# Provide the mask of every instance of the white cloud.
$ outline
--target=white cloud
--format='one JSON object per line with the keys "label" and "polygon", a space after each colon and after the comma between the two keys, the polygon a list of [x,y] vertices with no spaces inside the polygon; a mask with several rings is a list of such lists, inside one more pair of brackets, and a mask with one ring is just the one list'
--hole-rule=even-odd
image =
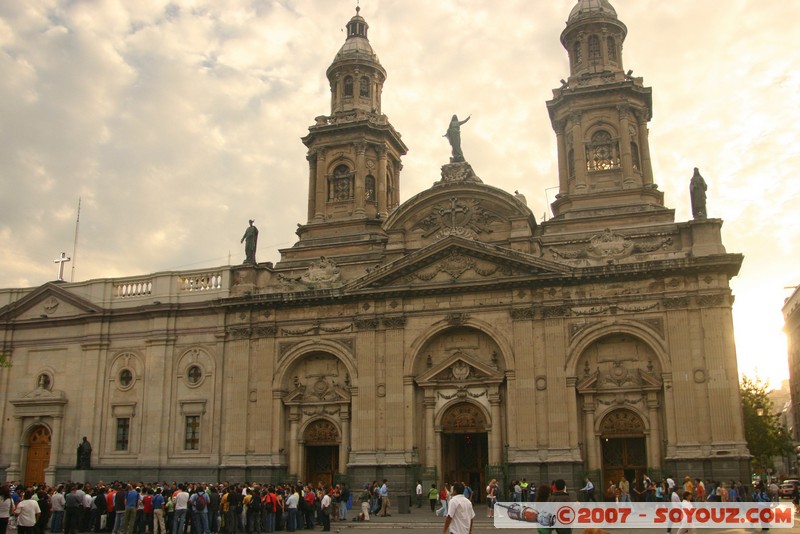
{"label": "white cloud", "polygon": [[[301,140],[315,116],[330,112],[326,70],[344,39],[342,29],[353,13],[352,1],[283,0],[279,1],[218,0],[69,2],[65,0],[6,0],[0,4],[0,217],[0,245],[9,256],[0,275],[0,287],[41,284],[53,278],[52,258],[72,245],[77,198],[83,197],[77,279],[131,275],[178,268],[212,266],[242,259],[239,239],[249,217],[257,219],[261,232],[259,259],[277,261],[279,248],[292,245],[296,222],[305,222],[308,169]],[[800,33],[793,28],[800,17],[800,2],[725,2],[613,0],[629,32],[624,51],[624,64],[653,87],[654,107],[650,141],[656,179],[679,220],[690,218],[687,185],[696,165],[709,183],[709,214],[725,219],[723,233],[727,250],[746,254],[741,276],[735,281],[738,338],[757,335],[746,322],[747,313],[774,313],[784,285],[800,283],[796,265],[800,227],[795,207],[800,191],[793,174],[799,162]],[[462,134],[465,154],[485,183],[524,193],[537,219],[547,209],[557,183],[554,136],[544,104],[569,69],[559,37],[573,2],[371,0],[362,6],[371,42],[388,72],[382,107],[409,147],[402,176],[402,197],[407,199],[435,182],[450,150],[442,137],[451,113],[474,116]],[[744,362],[751,347],[740,341],[740,360]]]}

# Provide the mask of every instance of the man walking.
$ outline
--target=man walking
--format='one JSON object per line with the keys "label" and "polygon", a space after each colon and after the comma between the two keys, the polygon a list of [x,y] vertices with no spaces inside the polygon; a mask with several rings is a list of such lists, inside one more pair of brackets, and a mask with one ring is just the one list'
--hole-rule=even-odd
{"label": "man walking", "polygon": [[389,511],[389,504],[388,483],[388,479],[383,479],[383,483],[380,489],[381,505],[380,515],[383,517],[390,516]]}
{"label": "man walking", "polygon": [[464,484],[460,482],[456,482],[453,486],[452,493],[452,497],[448,506],[447,516],[443,528],[443,534],[471,534],[472,530],[472,526],[475,515],[472,502],[463,495],[464,489]]}

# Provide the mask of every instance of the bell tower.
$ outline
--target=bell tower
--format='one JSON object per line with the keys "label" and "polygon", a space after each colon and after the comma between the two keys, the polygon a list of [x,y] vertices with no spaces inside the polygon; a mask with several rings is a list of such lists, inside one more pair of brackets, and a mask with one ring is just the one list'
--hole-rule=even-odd
{"label": "bell tower", "polygon": [[381,94],[387,74],[370,44],[367,35],[369,27],[357,6],[356,13],[346,25],[347,37],[327,71],[331,94],[331,115],[316,117],[316,121],[302,141],[308,148],[309,174],[308,231],[321,224],[335,226],[337,235],[349,232],[361,232],[365,230],[364,221],[382,221],[399,203],[399,180],[402,156],[406,154],[407,148],[400,135],[381,112]]}
{"label": "bell tower", "polygon": [[649,150],[647,125],[652,115],[652,89],[643,85],[642,78],[633,78],[631,70],[624,72],[622,52],[627,29],[608,0],[579,0],[571,12],[560,40],[569,55],[570,74],[561,87],[553,91],[553,99],[546,103],[557,140],[559,179],[559,193],[552,205],[554,220],[582,219],[589,217],[616,215],[627,217],[634,213],[663,214],[673,213],[663,206],[663,194],[654,183]]}

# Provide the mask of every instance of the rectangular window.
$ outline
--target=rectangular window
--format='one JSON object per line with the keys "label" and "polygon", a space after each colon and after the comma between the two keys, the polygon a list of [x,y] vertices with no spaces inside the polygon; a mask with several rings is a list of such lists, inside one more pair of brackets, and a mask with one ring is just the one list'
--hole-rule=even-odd
{"label": "rectangular window", "polygon": [[199,440],[200,420],[200,416],[194,415],[185,417],[185,431],[184,450],[199,450]]}
{"label": "rectangular window", "polygon": [[116,418],[116,441],[115,450],[120,451],[127,451],[129,448],[130,424],[130,418]]}

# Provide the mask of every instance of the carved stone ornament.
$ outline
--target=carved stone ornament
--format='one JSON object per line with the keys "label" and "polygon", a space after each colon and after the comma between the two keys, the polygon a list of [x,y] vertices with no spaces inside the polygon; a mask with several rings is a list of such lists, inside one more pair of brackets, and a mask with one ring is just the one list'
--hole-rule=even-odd
{"label": "carved stone ornament", "polygon": [[488,265],[481,266],[476,259],[453,250],[448,256],[428,270],[412,273],[407,276],[406,280],[410,282],[416,279],[423,281],[429,281],[435,278],[439,273],[443,273],[449,276],[451,281],[456,281],[465,273],[471,271],[483,277],[488,277],[498,273],[506,275],[512,274],[511,269],[505,266],[497,265]]}
{"label": "carved stone ornament", "polygon": [[441,169],[441,180],[434,183],[434,186],[442,185],[450,183],[482,183],[482,181],[474,172],[470,164],[466,162],[457,162],[443,165]]}
{"label": "carved stone ornament", "polygon": [[451,368],[451,371],[454,379],[460,381],[466,380],[470,375],[471,367],[463,361],[456,361]]}
{"label": "carved stone ornament", "polygon": [[432,236],[435,241],[453,235],[477,240],[479,234],[492,232],[491,225],[504,220],[500,215],[482,207],[480,201],[476,199],[460,199],[456,197],[451,198],[432,207],[429,211],[413,228],[422,230],[424,239]]}
{"label": "carved stone ornament", "polygon": [[477,406],[467,403],[460,403],[447,411],[442,419],[442,429],[446,432],[468,433],[485,432],[487,428],[486,420],[482,412]]}
{"label": "carved stone ornament", "polygon": [[623,236],[615,233],[607,228],[603,233],[592,236],[587,252],[590,257],[603,258],[613,258],[615,259],[624,257],[628,255],[632,252],[633,243]]}
{"label": "carved stone ornament", "polygon": [[43,302],[43,307],[44,311],[48,314],[53,314],[57,309],[59,305],[59,301],[54,297],[50,297]]}
{"label": "carved stone ornament", "polygon": [[329,287],[333,284],[339,282],[341,278],[340,270],[334,261],[322,256],[319,261],[311,263],[306,272],[301,275],[301,280],[307,284],[316,287]]}
{"label": "carved stone ornament", "polygon": [[405,326],[406,322],[406,318],[402,316],[398,316],[394,317],[387,317],[382,319],[382,322],[385,328],[401,328]]}
{"label": "carved stone ornament", "polygon": [[278,273],[278,279],[282,284],[284,291],[291,291],[315,289],[328,289],[341,286],[342,282],[341,273],[335,262],[331,259],[321,256],[319,260],[310,264],[306,271],[302,273],[299,277],[289,277]]}
{"label": "carved stone ornament", "polygon": [[510,313],[513,320],[529,320],[534,319],[535,315],[535,310],[532,308],[520,308],[518,309],[511,309]]}
{"label": "carved stone ornament", "polygon": [[317,445],[329,445],[338,443],[339,439],[339,432],[335,425],[331,422],[322,418],[309,424],[304,433],[304,440],[306,445],[312,444]]}
{"label": "carved stone ornament", "polygon": [[644,425],[640,417],[631,411],[622,409],[623,410],[616,410],[604,418],[600,426],[601,435],[605,436],[624,435],[639,435],[644,433]]}
{"label": "carved stone ornament", "polygon": [[688,307],[690,302],[689,297],[681,297],[665,298],[663,301],[663,307],[666,309],[675,309],[684,308]]}
{"label": "carved stone ornament", "polygon": [[230,328],[228,331],[228,334],[231,339],[246,339],[250,337],[252,333],[252,329],[245,327],[238,327],[234,328]]}

